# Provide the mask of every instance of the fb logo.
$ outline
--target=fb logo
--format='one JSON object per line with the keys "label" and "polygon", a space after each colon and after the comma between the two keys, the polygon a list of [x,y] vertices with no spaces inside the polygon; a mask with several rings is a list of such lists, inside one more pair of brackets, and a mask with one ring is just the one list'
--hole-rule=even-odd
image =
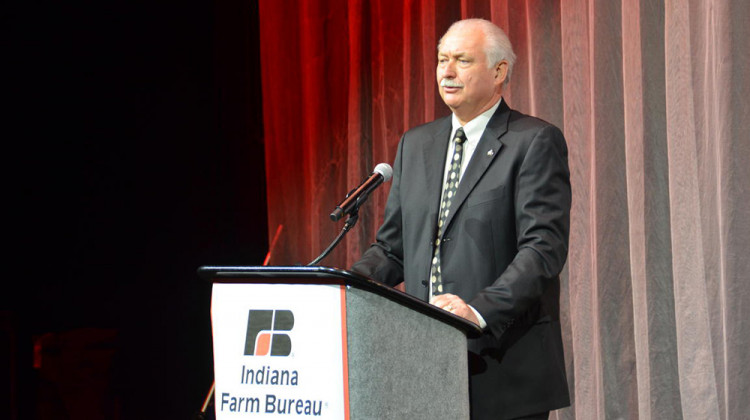
{"label": "fb logo", "polygon": [[284,333],[291,330],[294,325],[294,316],[291,310],[250,310],[249,314],[244,355],[257,356],[288,356],[291,352],[291,340],[288,334]]}

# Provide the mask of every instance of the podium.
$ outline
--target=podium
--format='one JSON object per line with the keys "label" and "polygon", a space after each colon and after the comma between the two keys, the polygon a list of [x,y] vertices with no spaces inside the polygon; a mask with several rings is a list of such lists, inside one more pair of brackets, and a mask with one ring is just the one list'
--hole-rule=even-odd
{"label": "podium", "polygon": [[199,276],[213,283],[211,312],[212,317],[215,383],[215,407],[217,420],[247,418],[258,419],[295,418],[352,419],[469,419],[468,375],[466,338],[479,336],[480,330],[474,324],[399,291],[352,272],[328,267],[205,267],[198,269]]}

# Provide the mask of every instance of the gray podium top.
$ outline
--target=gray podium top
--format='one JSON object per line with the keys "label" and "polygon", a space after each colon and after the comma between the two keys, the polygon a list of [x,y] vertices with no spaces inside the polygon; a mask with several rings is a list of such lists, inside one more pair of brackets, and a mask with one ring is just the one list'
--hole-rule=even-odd
{"label": "gray podium top", "polygon": [[461,331],[469,338],[478,338],[481,334],[481,329],[474,324],[462,318],[440,309],[428,303],[357,273],[332,267],[318,266],[205,266],[198,268],[198,275],[203,279],[210,282],[227,283],[268,282],[268,278],[273,278],[275,283],[285,283],[284,279],[288,279],[290,283],[342,284],[373,293],[456,328]]}

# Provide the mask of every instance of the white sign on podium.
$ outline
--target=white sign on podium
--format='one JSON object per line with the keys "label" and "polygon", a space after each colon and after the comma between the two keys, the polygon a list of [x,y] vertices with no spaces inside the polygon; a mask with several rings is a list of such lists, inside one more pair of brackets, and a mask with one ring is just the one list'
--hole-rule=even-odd
{"label": "white sign on podium", "polygon": [[211,308],[213,332],[214,366],[216,388],[214,400],[217,420],[244,419],[318,418],[323,419],[348,419],[348,403],[345,289],[341,285],[214,283]]}

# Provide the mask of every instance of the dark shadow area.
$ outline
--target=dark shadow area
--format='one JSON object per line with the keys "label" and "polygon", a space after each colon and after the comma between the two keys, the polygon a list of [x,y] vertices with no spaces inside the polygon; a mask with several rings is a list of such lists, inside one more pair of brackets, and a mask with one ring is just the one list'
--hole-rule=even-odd
{"label": "dark shadow area", "polygon": [[268,251],[257,4],[233,0],[222,2],[191,0],[179,2],[114,1],[100,2],[75,0],[71,2],[17,2],[7,5],[2,18],[3,60],[3,167],[10,194],[6,198],[6,239],[11,251],[0,301],[3,387],[0,418],[36,419],[101,418],[126,419],[187,419],[200,407],[212,381],[210,314],[210,287],[195,275],[200,265],[260,264]]}

